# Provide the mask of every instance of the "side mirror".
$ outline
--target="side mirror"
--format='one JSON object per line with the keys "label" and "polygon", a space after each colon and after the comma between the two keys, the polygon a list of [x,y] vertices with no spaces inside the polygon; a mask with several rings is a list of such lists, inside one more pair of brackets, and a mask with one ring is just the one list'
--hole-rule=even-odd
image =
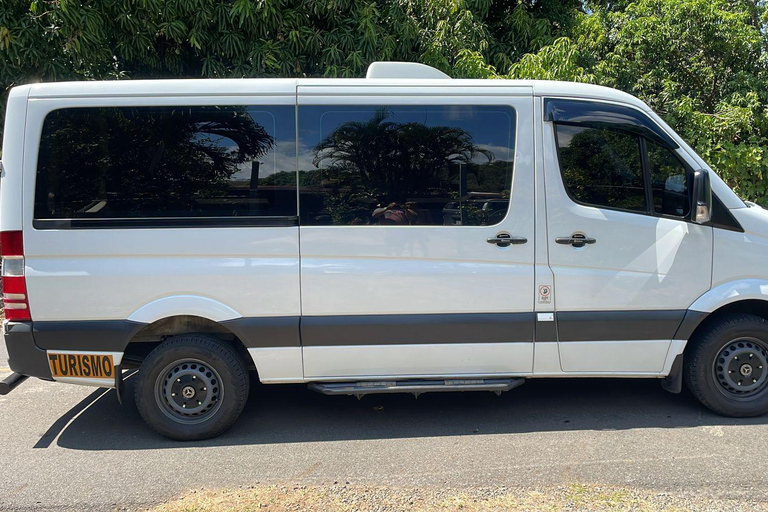
{"label": "side mirror", "polygon": [[707,170],[702,169],[693,172],[693,196],[692,221],[699,224],[705,224],[711,220],[712,202],[712,195],[709,174]]}

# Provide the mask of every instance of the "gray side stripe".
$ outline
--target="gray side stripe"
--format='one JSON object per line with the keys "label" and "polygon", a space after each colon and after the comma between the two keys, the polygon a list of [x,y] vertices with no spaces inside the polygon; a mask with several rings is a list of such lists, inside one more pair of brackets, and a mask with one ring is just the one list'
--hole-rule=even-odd
{"label": "gray side stripe", "polygon": [[[683,310],[629,311],[561,312],[555,314],[557,322],[536,322],[536,313],[442,314],[418,314],[340,316],[241,318],[221,323],[230,330],[249,348],[316,346],[372,345],[475,343],[530,342],[534,341],[534,332],[538,341],[556,341],[559,333],[559,341],[609,341],[667,339],[686,339],[707,314]],[[43,349],[123,351],[135,334],[143,328],[144,324],[121,320],[108,321],[36,321],[31,324],[35,345]]]}
{"label": "gray side stripe", "polygon": [[556,316],[558,325],[559,338],[561,342],[576,341],[591,341],[656,340],[673,339],[677,330],[685,316],[686,310],[658,310],[656,311],[619,311],[575,312],[558,312]]}
{"label": "gray side stripe", "polygon": [[532,342],[534,333],[534,313],[502,313],[498,314],[437,314],[303,317],[301,321],[302,346],[378,345],[397,344],[493,343],[502,342]]}
{"label": "gray side stripe", "polygon": [[557,325],[555,321],[537,321],[535,323],[535,340],[538,342],[554,342],[558,341]]}
{"label": "gray side stripe", "polygon": [[35,344],[42,349],[76,350],[99,351],[124,351],[127,344],[130,340],[145,324],[122,320],[111,320],[107,321],[32,321],[32,328]]}
{"label": "gray side stripe", "polygon": [[244,344],[248,348],[283,347],[301,347],[301,341],[299,332],[300,316],[290,317],[241,318],[222,322],[224,326],[231,330]]}

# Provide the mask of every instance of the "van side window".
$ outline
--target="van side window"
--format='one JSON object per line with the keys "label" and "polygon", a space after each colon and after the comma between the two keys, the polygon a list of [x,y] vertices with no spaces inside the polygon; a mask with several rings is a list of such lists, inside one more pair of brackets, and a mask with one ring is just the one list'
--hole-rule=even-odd
{"label": "van side window", "polygon": [[686,169],[680,161],[670,150],[651,141],[646,141],[648,160],[651,176],[654,213],[682,217],[688,216],[690,210],[690,200],[688,190]]}
{"label": "van side window", "polygon": [[581,203],[594,206],[641,212],[647,211],[639,136],[619,131],[609,129],[570,125],[555,123],[556,129],[560,165],[564,183],[571,197]]}
{"label": "van side window", "polygon": [[288,217],[297,215],[295,160],[295,131],[294,106],[173,106],[169,107],[125,107],[69,108],[54,111],[45,116],[38,159],[34,219],[74,219],[100,221],[106,219],[185,218]]}
{"label": "van side window", "polygon": [[372,105],[368,106],[303,106],[299,108],[299,181],[301,208],[301,224],[306,225],[438,225],[461,226],[495,225],[502,221],[508,210],[513,168],[516,115],[511,107],[489,106],[424,106]]}

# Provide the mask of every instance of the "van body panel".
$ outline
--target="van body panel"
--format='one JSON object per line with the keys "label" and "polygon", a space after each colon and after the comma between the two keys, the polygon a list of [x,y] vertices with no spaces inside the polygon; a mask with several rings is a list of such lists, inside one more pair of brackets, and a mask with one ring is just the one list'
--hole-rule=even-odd
{"label": "van body panel", "polygon": [[[311,105],[330,105],[343,111],[346,106],[413,105],[428,107],[492,106],[513,107],[516,115],[514,164],[508,213],[498,224],[486,226],[417,225],[409,226],[379,225],[323,226],[304,225],[300,226],[304,367],[307,380],[323,376],[424,375],[455,374],[467,360],[469,347],[482,352],[464,373],[491,374],[532,370],[532,349],[508,346],[505,342],[518,340],[525,345],[533,345],[532,315],[524,324],[512,323],[502,327],[502,337],[491,335],[484,314],[533,314],[534,193],[533,120],[531,88],[494,88],[483,95],[455,95],[452,88],[420,87],[416,97],[409,88],[389,87],[387,96],[380,95],[385,89],[358,87],[303,86],[300,81],[298,97],[299,132],[303,127],[302,108]],[[337,323],[339,348],[316,348],[311,346],[319,337],[320,324]],[[500,247],[487,242],[501,232],[527,239],[527,243]],[[359,318],[375,313],[377,319],[359,331],[351,330],[347,320],[334,317]],[[455,320],[429,327],[432,318],[466,319],[465,328],[441,335]],[[398,344],[398,338],[420,345]],[[511,360],[509,355],[523,356],[524,360]],[[491,336],[496,344],[483,344]]]}
{"label": "van body panel", "polygon": [[[753,299],[768,300],[768,280],[765,273],[768,250],[768,211],[758,206],[730,210],[745,232],[718,229],[714,229],[713,284],[712,289],[697,299],[690,307],[693,311],[711,312],[723,306],[737,301]],[[734,264],[734,259],[737,255],[739,264]]]}
{"label": "van body panel", "polygon": [[248,352],[257,368],[260,382],[267,384],[272,383],[300,383],[305,382],[301,347],[296,346],[294,347],[262,347],[248,348]]}
{"label": "van body panel", "polygon": [[0,205],[2,205],[0,212],[0,231],[13,231],[22,230],[23,224],[22,215],[23,165],[25,145],[25,132],[27,105],[27,98],[31,86],[14,87],[9,94],[5,114],[6,128],[3,134],[2,156],[0,180]]}
{"label": "van body panel", "polygon": [[[76,322],[132,319],[145,324],[172,315],[193,315],[220,321],[243,317],[298,317],[300,313],[298,249],[298,229],[297,225],[281,227],[198,227],[191,229],[182,226],[135,229],[120,227],[101,229],[33,229],[38,144],[28,144],[25,156],[25,179],[30,184],[25,190],[24,224],[27,287],[35,322]],[[137,96],[146,91],[138,87],[131,92],[138,95],[121,97],[91,84],[84,90],[73,85],[39,89],[36,95],[49,98],[30,100],[26,132],[29,139],[39,141],[45,116],[55,108],[96,107],[227,105],[260,106],[295,106],[295,85],[290,81],[281,81],[271,88],[268,84],[260,89],[269,93],[237,96],[184,96],[184,85],[174,81],[173,89],[151,97]],[[49,97],[59,93],[75,97],[55,99]],[[297,328],[293,344],[299,344]],[[192,87],[191,93],[203,91]]]}
{"label": "van body panel", "polygon": [[506,375],[526,375],[532,372],[533,343],[456,343],[443,345],[431,343],[407,345],[350,345],[330,347],[304,347],[304,371],[306,380],[345,380],[351,378],[370,380],[386,378],[426,378],[471,376],[476,377]]}
{"label": "van body panel", "polygon": [[[545,128],[544,116],[534,114],[535,204],[535,262],[534,271],[535,275],[534,306],[536,312],[535,331],[534,375],[562,373],[558,345],[558,326],[555,313],[556,303],[553,292],[554,288],[554,275],[549,264],[549,253],[548,242],[546,182],[544,164],[544,150],[542,132]],[[543,98],[534,96],[534,113],[543,113]]]}
{"label": "van body panel", "polygon": [[[745,231],[743,232],[724,230],[715,230],[713,282],[713,288],[726,283],[747,280],[765,280],[766,256],[768,252],[768,211],[758,206],[733,210],[730,212]],[[734,255],[738,255],[738,265],[733,264]]]}
{"label": "van body panel", "polygon": [[[209,317],[217,315],[216,310],[234,312],[241,317],[296,316],[300,314],[298,285],[298,228],[255,228],[251,230],[225,229],[218,230],[110,230],[112,254],[99,254],[105,248],[103,231],[88,230],[78,231],[78,236],[67,236],[59,232],[35,231],[26,238],[27,283],[30,300],[34,302],[34,319],[44,321],[126,319],[143,308],[157,308],[153,314],[146,310],[147,317],[159,319],[160,305],[167,307],[165,312]],[[198,308],[199,303],[187,310],[173,307],[173,300],[180,292],[198,296],[217,304],[216,308],[204,315]],[[58,239],[62,240],[60,247],[76,243],[81,256],[52,254],[51,250]],[[206,254],[194,255],[201,243],[210,248]],[[66,290],[68,300],[61,301],[61,290]],[[145,254],[149,248],[154,249],[152,254]]]}
{"label": "van body panel", "polygon": [[560,343],[560,353],[564,370],[571,372],[603,372],[632,373],[639,372],[658,373],[662,372],[671,340],[649,340],[645,339],[626,341],[589,341]]}

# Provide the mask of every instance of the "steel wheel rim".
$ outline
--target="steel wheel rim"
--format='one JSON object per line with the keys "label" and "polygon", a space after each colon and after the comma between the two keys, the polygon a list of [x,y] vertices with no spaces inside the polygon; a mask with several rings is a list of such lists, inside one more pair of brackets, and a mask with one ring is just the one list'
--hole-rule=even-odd
{"label": "steel wheel rim", "polygon": [[165,367],[156,380],[155,391],[156,401],[161,411],[169,418],[177,423],[188,424],[199,424],[211,418],[221,407],[224,394],[224,390],[220,376],[216,370],[206,363],[196,359],[181,359],[173,362]]}
{"label": "steel wheel rim", "polygon": [[742,337],[725,344],[718,353],[713,364],[712,371],[719,391],[727,397],[731,399],[746,401],[764,393],[768,387],[768,345],[759,339],[748,337]]}

